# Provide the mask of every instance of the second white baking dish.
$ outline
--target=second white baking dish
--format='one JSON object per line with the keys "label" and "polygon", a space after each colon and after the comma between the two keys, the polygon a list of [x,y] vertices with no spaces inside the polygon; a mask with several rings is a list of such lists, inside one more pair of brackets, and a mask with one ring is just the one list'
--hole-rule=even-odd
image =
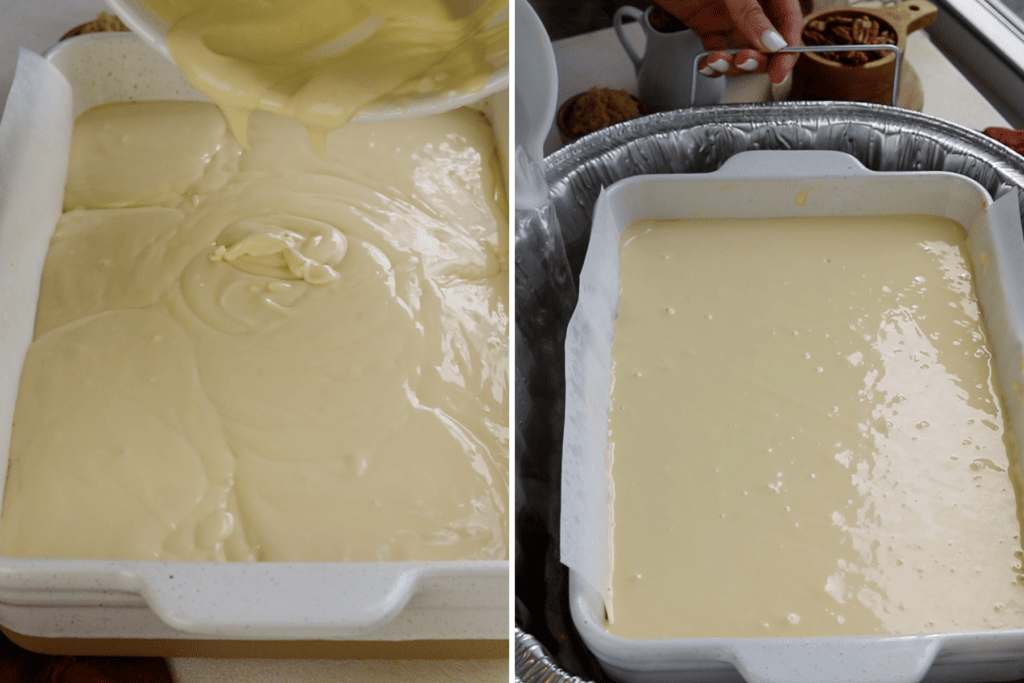
{"label": "second white baking dish", "polygon": [[984,313],[1011,429],[1018,443],[1024,443],[1024,407],[1021,390],[1024,378],[1024,245],[1015,191],[994,204],[986,191],[970,179],[952,173],[880,173],[868,171],[851,156],[831,151],[757,151],[735,154],[717,172],[704,174],[635,176],[606,187],[596,205],[588,249],[580,279],[580,299],[566,335],[566,412],[562,467],[561,560],[570,567],[570,606],[574,623],[586,644],[609,674],[620,680],[639,683],[662,681],[850,681],[909,682],[922,680],[975,681],[1013,680],[1024,676],[1024,630],[876,637],[629,640],[605,632],[605,594],[608,590],[610,486],[606,458],[612,372],[611,347],[619,293],[617,261],[620,231],[635,220],[648,219],[924,214],[951,218],[964,226],[968,234],[968,250],[976,268],[976,292]]}

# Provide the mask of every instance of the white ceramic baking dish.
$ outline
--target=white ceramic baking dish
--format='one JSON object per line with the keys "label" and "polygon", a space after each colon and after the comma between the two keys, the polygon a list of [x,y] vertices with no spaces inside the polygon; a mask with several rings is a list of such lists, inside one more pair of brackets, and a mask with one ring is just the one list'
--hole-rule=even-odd
{"label": "white ceramic baking dish", "polygon": [[[0,623],[8,631],[35,639],[161,639],[371,641],[504,640],[508,638],[509,561],[480,561],[367,563],[187,563],[182,562],[33,560],[0,558]],[[27,132],[40,118],[57,117],[50,108],[67,86],[51,66],[68,80],[73,98],[63,119],[103,102],[136,99],[205,99],[187,84],[178,69],[131,34],[99,34],[70,39],[50,51],[44,60],[25,52],[16,78],[0,130],[4,157],[0,164],[0,248],[0,442],[0,471],[5,471],[17,381],[32,332],[40,274],[61,201],[40,201],[44,189],[63,191],[64,167],[55,172],[42,161],[66,133]],[[508,90],[484,103],[507,160]],[[31,134],[37,141],[27,145],[13,144]],[[11,216],[45,216],[42,220],[15,219]]]}
{"label": "white ceramic baking dish", "polygon": [[865,681],[882,682],[1015,680],[1024,677],[1024,628],[1004,631],[877,637],[630,640],[608,634],[604,628],[609,556],[608,512],[611,499],[606,460],[608,410],[610,406],[612,333],[618,302],[618,236],[627,225],[639,219],[925,214],[952,218],[967,228],[969,252],[976,265],[976,289],[989,332],[1012,434],[1024,444],[1024,409],[1021,394],[1024,371],[1024,241],[1014,191],[996,203],[975,181],[951,173],[879,173],[868,171],[850,155],[826,151],[762,151],[739,153],[713,174],[638,176],[620,181],[605,190],[594,209],[593,229],[580,281],[580,301],[568,329],[566,347],[566,427],[563,451],[561,548],[563,561],[570,567],[570,606],[573,620],[587,646],[613,678],[631,682],[689,681],[812,682]]}

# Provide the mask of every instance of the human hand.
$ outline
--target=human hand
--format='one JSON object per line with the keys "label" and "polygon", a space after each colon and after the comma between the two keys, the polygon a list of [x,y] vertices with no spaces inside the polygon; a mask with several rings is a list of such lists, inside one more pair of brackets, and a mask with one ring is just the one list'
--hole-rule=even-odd
{"label": "human hand", "polygon": [[[770,54],[787,45],[800,45],[803,19],[797,0],[686,0],[654,0],[665,10],[679,19],[700,37],[706,50],[713,50],[700,63],[701,73],[709,76],[728,75],[767,71],[772,82],[779,85],[788,77],[799,55],[793,53]],[[730,48],[744,48],[734,55],[723,51]]]}

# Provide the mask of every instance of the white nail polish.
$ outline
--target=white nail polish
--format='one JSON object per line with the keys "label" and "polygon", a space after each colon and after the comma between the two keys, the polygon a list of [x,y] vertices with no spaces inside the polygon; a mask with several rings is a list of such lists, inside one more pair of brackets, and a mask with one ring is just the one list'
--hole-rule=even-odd
{"label": "white nail polish", "polygon": [[754,71],[758,66],[758,62],[754,59],[751,58],[739,64],[736,64],[737,68],[738,68],[744,71]]}
{"label": "white nail polish", "polygon": [[792,84],[792,74],[787,74],[786,78],[781,83],[777,84],[771,82],[771,96],[774,101],[781,101],[787,99],[790,95]]}
{"label": "white nail polish", "polygon": [[709,66],[705,66],[704,68],[700,69],[700,73],[706,76],[712,76],[716,74],[716,71]]}
{"label": "white nail polish", "polygon": [[724,59],[719,59],[710,63],[708,66],[715,71],[719,73],[725,73],[729,67],[729,63]]}
{"label": "white nail polish", "polygon": [[766,48],[770,51],[774,52],[788,45],[784,38],[779,33],[773,29],[769,29],[762,34],[761,39]]}

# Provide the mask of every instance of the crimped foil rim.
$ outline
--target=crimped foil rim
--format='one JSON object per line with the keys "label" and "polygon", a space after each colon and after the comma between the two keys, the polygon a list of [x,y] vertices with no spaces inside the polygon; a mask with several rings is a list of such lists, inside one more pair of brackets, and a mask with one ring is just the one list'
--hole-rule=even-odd
{"label": "crimped foil rim", "polygon": [[[959,124],[915,111],[870,103],[844,102],[780,102],[722,105],[659,113],[625,122],[591,134],[556,151],[545,159],[547,180],[557,185],[583,165],[596,160],[610,152],[652,136],[681,134],[696,128],[713,127],[732,127],[747,132],[762,128],[800,128],[816,131],[835,126],[870,127],[886,134],[907,133],[925,138],[953,153],[960,151],[987,162],[1014,184],[1024,187],[1024,157],[987,135]],[[864,163],[875,170],[945,170],[937,168],[878,168]],[[804,148],[785,146],[761,146],[760,149]],[[857,156],[849,146],[836,145]],[[812,145],[806,149],[828,149]],[[734,153],[745,150],[737,148]]]}
{"label": "crimped foil rim", "polygon": [[[1020,212],[1024,218],[1024,157],[984,134],[961,125],[918,112],[876,104],[839,102],[785,102],[711,106],[656,114],[622,123],[589,135],[551,154],[545,161],[554,220],[563,226],[589,224],[593,204],[573,197],[574,188],[597,188],[639,173],[711,172],[735,153],[752,149],[830,149],[849,153],[870,169],[880,171],[947,171],[973,178],[996,199],[1013,187],[1020,188]],[[515,626],[515,674],[517,683],[585,683],[582,679],[563,671],[535,637]],[[571,233],[563,234],[567,257],[578,275],[587,239]]]}
{"label": "crimped foil rim", "polygon": [[561,670],[549,657],[540,643],[532,636],[515,626],[515,682],[520,683],[534,682],[553,683],[587,683],[584,679],[573,676]]}

